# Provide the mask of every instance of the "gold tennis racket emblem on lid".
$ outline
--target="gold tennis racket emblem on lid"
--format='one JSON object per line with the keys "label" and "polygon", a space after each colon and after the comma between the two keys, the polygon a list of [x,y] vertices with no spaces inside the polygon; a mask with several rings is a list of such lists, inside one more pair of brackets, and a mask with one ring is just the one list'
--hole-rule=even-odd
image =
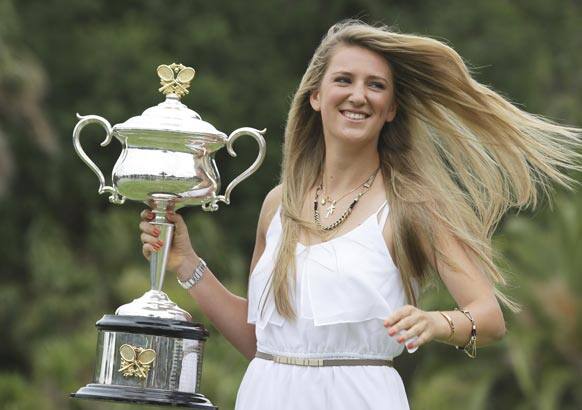
{"label": "gold tennis racket emblem on lid", "polygon": [[173,63],[169,65],[164,64],[157,67],[157,73],[160,79],[162,87],[159,88],[159,91],[166,95],[170,94],[174,94],[179,98],[189,93],[188,88],[190,87],[190,83],[195,75],[195,69],[180,64]]}
{"label": "gold tennis racket emblem on lid", "polygon": [[146,379],[148,375],[150,368],[156,357],[156,352],[151,349],[145,349],[127,344],[124,344],[120,347],[119,352],[122,360],[121,362],[121,366],[118,372],[122,373],[124,377],[135,377],[139,379]]}

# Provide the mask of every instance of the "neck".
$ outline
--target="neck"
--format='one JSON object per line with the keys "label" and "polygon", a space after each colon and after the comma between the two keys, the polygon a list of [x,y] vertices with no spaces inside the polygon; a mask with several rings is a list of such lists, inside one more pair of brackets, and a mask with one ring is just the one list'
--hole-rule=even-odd
{"label": "neck", "polygon": [[375,146],[362,147],[361,149],[350,149],[335,147],[327,145],[323,171],[324,179],[323,183],[326,189],[327,193],[333,196],[340,195],[360,185],[378,169],[380,162],[379,155]]}

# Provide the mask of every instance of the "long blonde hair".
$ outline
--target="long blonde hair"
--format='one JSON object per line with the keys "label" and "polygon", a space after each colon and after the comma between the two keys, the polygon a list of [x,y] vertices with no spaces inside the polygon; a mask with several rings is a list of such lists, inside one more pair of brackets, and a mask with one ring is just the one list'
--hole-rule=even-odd
{"label": "long blonde hair", "polygon": [[[334,50],[339,45],[356,45],[374,51],[386,59],[393,71],[398,112],[394,121],[385,125],[379,139],[378,148],[393,228],[394,258],[402,277],[409,303],[418,304],[412,282],[425,283],[438,261],[460,273],[461,267],[446,256],[439,238],[444,233],[456,239],[493,285],[505,284],[506,280],[496,264],[490,238],[505,211],[512,207],[536,206],[540,191],[547,195],[551,181],[570,188],[574,181],[563,172],[568,169],[579,169],[580,129],[561,126],[517,108],[492,90],[474,80],[462,59],[450,46],[431,38],[397,33],[384,26],[376,27],[351,19],[332,26],[315,52],[292,100],[285,132],[282,173],[282,234],[270,288],[279,314],[289,319],[295,316],[290,294],[294,288],[295,250],[301,229],[313,231],[313,223],[301,217],[305,196],[321,175],[325,153],[321,116],[311,108],[309,97],[318,88]],[[496,287],[496,297],[514,312],[520,307]],[[421,246],[420,238],[426,238],[432,249]]]}

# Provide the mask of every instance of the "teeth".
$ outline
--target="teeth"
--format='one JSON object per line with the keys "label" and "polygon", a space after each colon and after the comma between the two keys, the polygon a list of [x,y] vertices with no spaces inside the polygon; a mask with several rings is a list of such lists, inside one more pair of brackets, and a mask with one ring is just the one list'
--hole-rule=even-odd
{"label": "teeth", "polygon": [[361,120],[366,118],[366,115],[362,113],[356,113],[348,111],[344,111],[343,113],[347,118],[355,120]]}

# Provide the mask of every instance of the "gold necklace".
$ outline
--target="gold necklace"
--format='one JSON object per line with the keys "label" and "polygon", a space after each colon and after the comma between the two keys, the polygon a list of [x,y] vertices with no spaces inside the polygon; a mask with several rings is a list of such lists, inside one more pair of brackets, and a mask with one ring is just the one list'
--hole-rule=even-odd
{"label": "gold necklace", "polygon": [[343,195],[337,199],[333,200],[327,193],[327,189],[323,186],[323,182],[325,179],[325,174],[324,176],[321,185],[319,185],[323,187],[323,194],[320,202],[322,206],[328,205],[326,209],[326,217],[330,217],[335,212],[337,202],[338,202],[347,196],[363,186],[371,179],[377,174],[379,168],[377,168],[372,175],[371,175],[361,184],[357,186]]}
{"label": "gold necklace", "polygon": [[372,185],[379,170],[379,168],[360,186],[362,189],[356,196],[341,216],[334,222],[328,225],[322,225],[319,212],[319,195],[323,188],[323,182],[316,188],[314,203],[314,220],[318,228],[325,231],[331,231],[339,226],[347,219],[358,202],[363,195],[366,194]]}

